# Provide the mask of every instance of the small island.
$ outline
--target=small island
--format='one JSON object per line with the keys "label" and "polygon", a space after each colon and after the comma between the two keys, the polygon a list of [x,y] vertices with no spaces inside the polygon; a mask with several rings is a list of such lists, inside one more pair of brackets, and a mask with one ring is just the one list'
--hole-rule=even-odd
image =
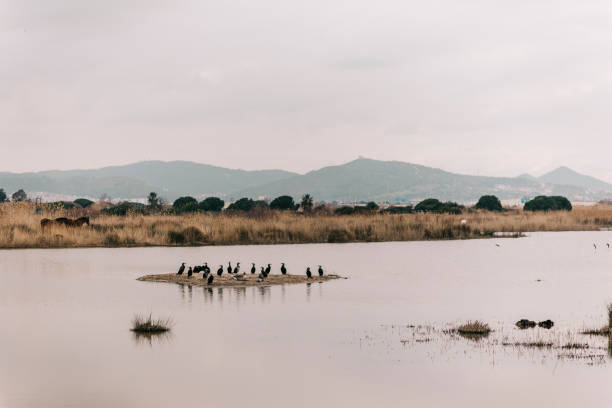
{"label": "small island", "polygon": [[234,287],[257,286],[264,286],[306,283],[323,282],[336,279],[347,279],[338,275],[332,274],[320,276],[313,276],[311,279],[304,275],[295,275],[289,274],[283,275],[279,274],[269,275],[264,280],[260,280],[257,274],[247,274],[241,279],[235,279],[233,275],[228,275],[224,274],[220,276],[215,275],[213,283],[209,285],[206,279],[202,279],[202,274],[195,274],[190,277],[183,275],[178,275],[175,273],[163,274],[146,275],[138,278],[138,281],[175,283],[195,286],[210,287]]}

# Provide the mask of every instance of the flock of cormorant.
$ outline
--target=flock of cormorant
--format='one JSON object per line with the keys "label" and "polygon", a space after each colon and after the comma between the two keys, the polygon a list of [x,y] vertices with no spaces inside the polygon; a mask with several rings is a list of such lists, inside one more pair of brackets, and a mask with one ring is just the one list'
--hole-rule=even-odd
{"label": "flock of cormorant", "polygon": [[[189,266],[187,273],[187,277],[192,277],[192,275],[202,272],[202,279],[206,279],[208,285],[212,284],[214,280],[214,275],[206,261],[203,265]],[[241,281],[246,280],[246,272],[240,273],[240,262],[236,262],[236,267],[232,268],[231,262],[228,262],[227,273],[232,276],[233,279]],[[265,268],[261,266],[257,281],[258,282],[263,282],[271,272],[271,264],[267,264]],[[287,270],[285,263],[281,263],[280,271],[282,275],[287,275]],[[183,262],[178,270],[177,275],[182,275],[185,271],[185,262]],[[216,272],[218,276],[222,276],[225,270],[222,264],[220,265]],[[309,266],[306,270],[306,275],[308,279],[312,279],[312,273]],[[324,271],[320,264],[318,267],[318,275],[323,277]],[[254,262],[250,270],[250,274],[255,274],[257,270]]]}

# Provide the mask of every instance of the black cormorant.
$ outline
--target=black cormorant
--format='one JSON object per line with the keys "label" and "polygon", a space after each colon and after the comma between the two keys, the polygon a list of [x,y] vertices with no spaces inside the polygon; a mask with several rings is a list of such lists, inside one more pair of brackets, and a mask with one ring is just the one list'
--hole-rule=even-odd
{"label": "black cormorant", "polygon": [[308,279],[312,278],[312,274],[310,268],[311,267],[307,267],[306,274]]}
{"label": "black cormorant", "polygon": [[207,284],[210,285],[212,284],[214,279],[214,275],[212,274],[211,273],[208,277]]}
{"label": "black cormorant", "polygon": [[190,277],[192,276],[193,272],[191,265],[188,270],[187,276]]}
{"label": "black cormorant", "polygon": [[228,274],[232,274],[232,271],[231,262],[228,262],[227,270]]}
{"label": "black cormorant", "polygon": [[271,271],[271,264],[268,264],[266,268],[266,277]]}
{"label": "black cormorant", "polygon": [[220,276],[223,274],[223,270],[224,270],[222,265],[220,265],[219,269],[217,271],[217,275]]}
{"label": "black cormorant", "polygon": [[285,263],[283,263],[282,262],[281,267],[280,269],[282,274],[285,275],[286,275],[287,271],[286,266],[285,268]]}
{"label": "black cormorant", "polygon": [[319,276],[323,276],[324,272],[321,265],[319,265],[318,270],[318,272]]}
{"label": "black cormorant", "polygon": [[205,262],[203,267],[203,271],[207,274],[211,273],[210,272],[210,268],[208,267],[207,262]]}
{"label": "black cormorant", "polygon": [[252,263],[251,274],[255,274],[256,270],[256,268],[255,263]]}
{"label": "black cormorant", "polygon": [[178,273],[177,271],[177,275],[182,275],[183,271],[184,273],[185,267],[185,263],[183,262],[179,268]]}
{"label": "black cormorant", "polygon": [[234,269],[234,274],[238,274],[240,269],[240,262],[237,262],[236,267]]}
{"label": "black cormorant", "polygon": [[261,268],[260,276],[261,274],[264,278],[268,276],[267,275],[266,270],[265,272],[263,265]]}

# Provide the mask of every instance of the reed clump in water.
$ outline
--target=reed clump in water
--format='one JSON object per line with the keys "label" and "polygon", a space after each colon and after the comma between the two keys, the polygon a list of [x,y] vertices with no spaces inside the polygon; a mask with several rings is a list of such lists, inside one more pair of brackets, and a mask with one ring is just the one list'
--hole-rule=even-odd
{"label": "reed clump in water", "polygon": [[457,332],[460,334],[469,335],[485,335],[490,334],[491,330],[488,324],[477,320],[475,321],[469,321],[462,325],[457,328]]}
{"label": "reed clump in water", "polygon": [[153,319],[151,315],[147,317],[139,315],[137,315],[133,318],[131,331],[142,334],[155,334],[168,332],[171,328],[173,322],[169,319]]}
{"label": "reed clump in water", "polygon": [[[35,206],[30,203],[6,203],[0,205],[0,248],[105,247],[223,245],[366,242],[467,239],[490,237],[496,232],[595,230],[604,227],[612,227],[612,206],[575,207],[571,212],[531,212],[519,210],[512,210],[501,213],[482,211],[466,211],[461,214],[361,214],[346,216],[337,216],[325,214],[306,215],[289,212],[267,211],[255,217],[246,215],[197,213],[180,215],[149,215],[133,214],[125,216],[105,215],[95,206],[77,210],[53,209],[45,210],[43,215],[35,215]],[[39,225],[42,218],[90,216],[91,226],[69,228],[54,225],[43,231]]]}

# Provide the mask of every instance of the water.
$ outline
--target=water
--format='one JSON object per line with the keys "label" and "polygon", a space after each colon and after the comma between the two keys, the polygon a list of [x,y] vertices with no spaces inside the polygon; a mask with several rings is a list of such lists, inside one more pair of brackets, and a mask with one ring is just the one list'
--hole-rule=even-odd
{"label": "water", "polygon": [[[494,344],[453,338],[439,332],[420,337],[428,341],[416,342],[413,325],[441,330],[471,319],[485,320],[496,330],[490,339],[519,338],[526,335],[512,326],[519,318],[556,321],[553,330],[536,329],[527,336],[562,336],[586,327],[599,327],[607,322],[605,306],[612,298],[612,252],[604,244],[612,239],[612,232],[536,233],[527,238],[465,241],[184,248],[29,250],[0,251],[0,407],[266,407],[347,406],[351,407],[460,406],[496,406],[608,407],[612,392],[609,384],[612,362],[607,357],[607,339],[586,339],[605,360],[592,364],[582,359],[558,359],[555,351],[523,350]],[[193,265],[205,261],[214,266],[240,260],[243,269],[272,261],[275,274],[282,261],[287,263],[290,273],[303,273],[306,266],[324,265],[328,271],[351,278],[318,284],[236,289],[212,289],[135,281],[142,274],[165,273],[177,268],[181,260]],[[138,341],[128,329],[134,313],[173,318],[174,326],[170,336]]]}

